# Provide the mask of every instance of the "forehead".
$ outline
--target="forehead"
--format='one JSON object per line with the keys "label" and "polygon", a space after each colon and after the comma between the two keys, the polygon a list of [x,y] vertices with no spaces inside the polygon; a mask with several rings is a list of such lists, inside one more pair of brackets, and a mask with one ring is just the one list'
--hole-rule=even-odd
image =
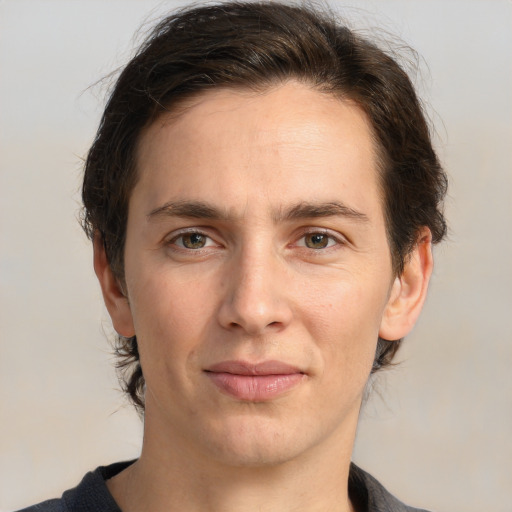
{"label": "forehead", "polygon": [[211,203],[220,201],[234,210],[265,202],[269,209],[277,210],[283,203],[296,203],[302,201],[332,201],[342,199],[371,210],[380,209],[380,201],[375,150],[370,125],[364,112],[355,104],[295,82],[291,82],[260,92],[238,89],[217,89],[200,94],[184,102],[176,109],[153,122],[142,134],[137,151],[137,164],[139,179],[133,195],[144,195],[145,207],[150,209],[172,200],[206,200]]}

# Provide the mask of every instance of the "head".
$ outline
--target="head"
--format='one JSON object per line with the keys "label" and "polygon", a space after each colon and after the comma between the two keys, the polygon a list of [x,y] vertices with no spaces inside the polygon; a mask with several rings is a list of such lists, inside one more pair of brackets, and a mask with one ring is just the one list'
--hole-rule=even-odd
{"label": "head", "polygon": [[[95,140],[86,161],[83,191],[85,231],[96,243],[102,245],[111,270],[121,289],[125,293],[125,251],[130,199],[140,179],[140,146],[143,135],[165,116],[180,115],[198,99],[219,90],[243,91],[262,95],[290,82],[301,84],[322,95],[357,107],[367,120],[374,150],[376,179],[378,183],[393,276],[401,275],[420,237],[428,230],[433,243],[440,241],[447,230],[440,206],[446,190],[446,179],[433,148],[426,120],[410,79],[396,61],[376,46],[335,21],[332,16],[319,13],[309,8],[270,2],[266,3],[228,3],[185,10],[162,20],[120,75],[108,102]],[[126,388],[136,405],[143,408],[143,379],[136,336],[120,336],[118,350],[127,369]],[[372,372],[390,365],[402,339],[380,339],[377,343]]]}

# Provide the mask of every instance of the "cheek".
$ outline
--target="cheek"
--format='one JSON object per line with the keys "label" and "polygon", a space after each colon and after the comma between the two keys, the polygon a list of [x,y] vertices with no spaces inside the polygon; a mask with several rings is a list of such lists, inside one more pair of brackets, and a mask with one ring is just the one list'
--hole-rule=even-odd
{"label": "cheek", "polygon": [[172,366],[178,370],[183,369],[194,355],[198,344],[210,327],[213,295],[209,286],[209,294],[205,290],[206,283],[177,278],[164,272],[143,276],[134,283],[132,294],[132,311],[143,365]]}
{"label": "cheek", "polygon": [[308,298],[304,302],[305,326],[316,343],[321,353],[326,375],[338,371],[344,376],[343,381],[348,382],[360,380],[357,376],[362,376],[366,379],[370,371],[374,358],[380,324],[385,305],[387,290],[378,283],[373,286],[355,279],[333,280],[319,288],[313,287],[309,289]]}

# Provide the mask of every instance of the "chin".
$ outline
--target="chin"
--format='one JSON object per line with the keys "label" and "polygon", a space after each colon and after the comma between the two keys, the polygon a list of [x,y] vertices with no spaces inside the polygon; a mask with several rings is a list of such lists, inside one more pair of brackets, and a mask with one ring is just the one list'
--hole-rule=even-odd
{"label": "chin", "polygon": [[243,468],[261,468],[281,465],[292,460],[298,456],[302,451],[296,446],[287,446],[280,442],[276,443],[265,439],[261,439],[245,442],[238,441],[217,446],[215,450],[215,454],[218,461],[223,464],[229,466]]}
{"label": "chin", "polygon": [[303,429],[290,425],[286,426],[280,425],[266,419],[252,417],[239,421],[229,421],[220,428],[209,429],[203,438],[203,442],[207,443],[207,448],[218,461],[229,466],[253,468],[279,465],[294,459],[306,450],[312,441],[304,438]]}

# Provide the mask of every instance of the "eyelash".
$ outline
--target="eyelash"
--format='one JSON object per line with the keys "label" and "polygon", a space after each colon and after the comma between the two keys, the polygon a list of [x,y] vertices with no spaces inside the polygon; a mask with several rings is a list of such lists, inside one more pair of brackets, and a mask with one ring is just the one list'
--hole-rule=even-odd
{"label": "eyelash", "polygon": [[334,241],[334,244],[323,247],[316,249],[308,247],[306,245],[300,246],[314,253],[326,252],[333,249],[337,246],[342,246],[346,244],[346,240],[345,240],[339,235],[335,235],[331,232],[327,230],[319,228],[308,230],[303,232],[298,240],[302,240],[309,235],[320,235],[328,237],[328,245],[332,241]]}
{"label": "eyelash", "polygon": [[[335,235],[330,231],[320,228],[311,229],[303,231],[295,243],[295,244],[309,235],[318,235],[327,236],[329,240],[328,245],[332,240],[335,243],[324,247],[316,249],[308,247],[305,244],[298,247],[302,247],[311,253],[320,255],[321,253],[325,253],[333,249],[338,246],[343,246],[347,244],[347,241],[339,235]],[[187,235],[197,235],[202,236],[210,240],[214,239],[206,233],[197,229],[190,229],[192,230],[183,231],[177,234],[167,241],[165,245],[174,246],[172,250],[190,253],[202,254],[204,250],[208,250],[209,247],[203,247],[195,249],[188,248],[176,245],[176,242]]]}
{"label": "eyelash", "polygon": [[[171,246],[176,244],[176,241],[180,239],[187,235],[197,235],[202,236],[211,240],[213,240],[209,235],[199,230],[195,229],[184,231],[171,238],[166,244]],[[179,250],[187,252],[195,252],[199,253],[204,248],[192,249],[178,246]]]}

